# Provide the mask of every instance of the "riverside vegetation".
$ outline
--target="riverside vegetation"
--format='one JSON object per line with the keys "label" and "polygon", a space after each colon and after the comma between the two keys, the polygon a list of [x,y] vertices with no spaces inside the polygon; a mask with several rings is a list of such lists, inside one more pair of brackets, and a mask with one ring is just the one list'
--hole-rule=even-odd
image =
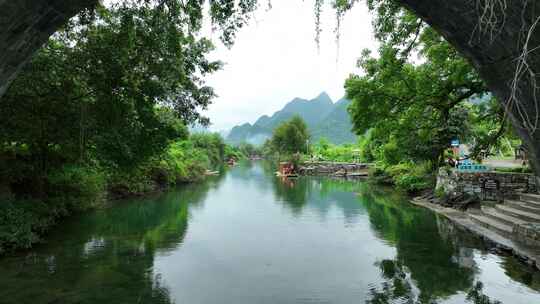
{"label": "riverside vegetation", "polygon": [[197,181],[203,177],[206,170],[218,166],[229,157],[241,158],[242,152],[225,144],[218,134],[189,134],[187,125],[194,122],[207,123],[207,119],[198,114],[198,110],[206,108],[214,94],[212,89],[204,85],[202,77],[219,69],[221,63],[209,61],[205,57],[212,48],[211,42],[185,31],[185,20],[171,19],[166,11],[155,10],[148,5],[137,5],[128,2],[109,8],[101,7],[94,11],[81,14],[50,40],[24,69],[0,102],[0,254],[16,249],[27,248],[40,240],[42,235],[61,218],[71,214],[100,206],[105,199],[143,194],[180,183]]}

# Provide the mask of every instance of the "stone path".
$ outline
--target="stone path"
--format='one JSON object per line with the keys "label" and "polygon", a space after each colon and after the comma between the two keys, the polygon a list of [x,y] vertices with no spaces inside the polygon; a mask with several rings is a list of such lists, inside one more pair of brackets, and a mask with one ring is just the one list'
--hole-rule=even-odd
{"label": "stone path", "polygon": [[[428,208],[446,217],[462,227],[476,234],[500,248],[511,252],[522,260],[540,270],[540,240],[533,238],[538,237],[537,230],[529,230],[530,224],[534,229],[536,225],[540,225],[540,195],[523,194],[516,200],[509,200],[502,204],[495,205],[495,207],[482,207],[482,211],[472,212],[464,212],[453,209],[440,206],[421,199],[415,199],[411,201],[413,204]],[[526,239],[524,235],[532,231],[536,231]]]}

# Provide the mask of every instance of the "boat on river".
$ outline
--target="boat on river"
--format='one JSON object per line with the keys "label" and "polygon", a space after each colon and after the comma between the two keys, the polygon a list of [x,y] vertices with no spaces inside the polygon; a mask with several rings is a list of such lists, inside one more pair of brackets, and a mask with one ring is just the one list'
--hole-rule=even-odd
{"label": "boat on river", "polygon": [[293,173],[285,174],[281,172],[277,171],[275,172],[276,176],[280,177],[291,178],[297,178],[300,176],[296,173]]}
{"label": "boat on river", "polygon": [[296,178],[299,176],[293,163],[289,162],[281,162],[279,165],[278,172],[277,170],[276,175],[280,177],[291,178]]}

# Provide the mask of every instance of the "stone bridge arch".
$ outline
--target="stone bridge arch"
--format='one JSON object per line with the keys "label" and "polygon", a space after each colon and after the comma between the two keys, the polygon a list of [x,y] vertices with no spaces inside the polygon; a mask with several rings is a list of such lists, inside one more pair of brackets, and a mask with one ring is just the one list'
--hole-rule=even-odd
{"label": "stone bridge arch", "polygon": [[97,3],[97,0],[0,0],[0,97],[4,94],[9,84],[20,69],[47,40],[56,31],[72,17],[85,8],[91,7]]}

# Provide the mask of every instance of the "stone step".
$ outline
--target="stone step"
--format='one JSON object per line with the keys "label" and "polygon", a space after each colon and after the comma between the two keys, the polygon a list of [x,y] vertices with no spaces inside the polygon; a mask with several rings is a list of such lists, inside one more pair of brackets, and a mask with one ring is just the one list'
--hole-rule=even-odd
{"label": "stone step", "polygon": [[516,217],[522,220],[527,221],[538,223],[540,223],[540,215],[538,214],[524,211],[505,205],[498,204],[495,208],[500,212],[505,214],[508,215]]}
{"label": "stone step", "polygon": [[497,211],[497,209],[493,208],[486,207],[482,207],[483,216],[484,215],[492,219],[500,222],[511,227],[515,224],[522,224],[526,222],[516,217],[505,214]]}
{"label": "stone step", "polygon": [[511,200],[505,200],[504,204],[513,208],[528,212],[534,213],[540,215],[540,204],[533,204],[521,201]]}
{"label": "stone step", "polygon": [[520,193],[519,196],[521,201],[531,202],[536,204],[540,204],[540,195],[536,194],[528,193]]}
{"label": "stone step", "polygon": [[507,237],[511,236],[513,231],[512,226],[507,225],[497,220],[495,220],[484,215],[480,215],[470,214],[470,218],[477,224],[488,229],[490,229],[502,235]]}
{"label": "stone step", "polygon": [[513,199],[516,200],[518,200],[529,206],[534,207],[540,208],[540,202],[536,201],[533,199],[531,199],[524,195],[531,195],[529,194],[522,194],[518,196],[517,199]]}

